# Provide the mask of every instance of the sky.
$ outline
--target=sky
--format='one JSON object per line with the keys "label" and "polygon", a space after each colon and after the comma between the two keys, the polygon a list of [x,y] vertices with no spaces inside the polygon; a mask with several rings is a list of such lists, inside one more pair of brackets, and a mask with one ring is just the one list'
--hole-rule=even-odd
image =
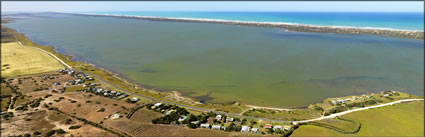
{"label": "sky", "polygon": [[241,1],[240,2],[234,1],[230,2],[220,1],[213,2],[209,1],[201,2],[190,1],[182,2],[174,2],[170,1],[154,2],[145,1],[133,2],[109,2],[101,1],[83,2],[79,1],[71,2],[67,1],[59,2],[41,2],[7,1],[7,2],[1,1],[1,12],[30,12],[53,11],[63,12],[94,11],[291,11],[298,12],[302,11],[307,12],[311,11],[326,12],[424,12],[424,1],[415,1],[401,2],[391,1],[372,2],[362,1],[352,2],[354,1],[324,2],[301,1],[297,2],[281,1],[270,2],[249,1],[245,2]]}

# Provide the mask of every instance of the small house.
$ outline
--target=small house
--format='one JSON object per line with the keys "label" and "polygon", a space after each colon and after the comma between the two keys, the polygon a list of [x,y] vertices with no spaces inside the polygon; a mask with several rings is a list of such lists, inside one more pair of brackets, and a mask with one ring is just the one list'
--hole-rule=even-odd
{"label": "small house", "polygon": [[231,117],[227,117],[226,120],[226,122],[233,122],[234,120],[235,119]]}
{"label": "small house", "polygon": [[274,127],[270,124],[266,124],[265,123],[264,128],[269,129],[273,128]]}
{"label": "small house", "polygon": [[191,123],[196,125],[200,123],[199,121],[192,121]]}
{"label": "small house", "polygon": [[259,129],[257,128],[252,128],[251,131],[253,133],[258,133],[259,131]]}
{"label": "small house", "polygon": [[250,127],[248,126],[242,126],[241,131],[242,132],[249,132],[250,131]]}
{"label": "small house", "polygon": [[168,115],[175,111],[176,110],[170,110],[166,112],[166,115]]}
{"label": "small house", "polygon": [[219,130],[221,129],[221,125],[212,125],[212,129]]}
{"label": "small house", "polygon": [[139,98],[135,97],[134,98],[133,96],[132,101],[135,102],[139,101]]}
{"label": "small house", "polygon": [[182,116],[177,120],[180,122],[184,122],[182,121],[186,120],[187,116]]}
{"label": "small house", "polygon": [[203,128],[210,128],[210,124],[201,124],[200,127]]}
{"label": "small house", "polygon": [[156,107],[158,107],[163,104],[161,103],[157,103],[153,105]]}
{"label": "small house", "polygon": [[217,115],[216,117],[216,121],[217,119],[218,121],[222,119],[222,115]]}
{"label": "small house", "polygon": [[289,125],[284,125],[283,128],[285,130],[290,130],[291,128],[291,126]]}
{"label": "small house", "polygon": [[90,81],[95,79],[91,77],[86,77],[85,79]]}
{"label": "small house", "polygon": [[122,116],[118,113],[114,114],[109,117],[112,119],[117,119],[121,117]]}
{"label": "small house", "polygon": [[280,125],[276,125],[276,127],[275,125],[273,129],[276,130],[283,130],[283,127]]}

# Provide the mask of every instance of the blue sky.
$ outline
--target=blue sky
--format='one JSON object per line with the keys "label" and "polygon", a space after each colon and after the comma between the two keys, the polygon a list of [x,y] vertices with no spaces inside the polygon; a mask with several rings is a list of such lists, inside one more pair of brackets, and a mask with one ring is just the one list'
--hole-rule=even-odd
{"label": "blue sky", "polygon": [[176,2],[147,2],[149,1],[141,2],[103,2],[99,1],[91,2],[18,2],[20,1],[12,2],[5,2],[1,1],[1,10],[4,12],[16,11],[25,12],[52,11],[61,11],[65,12],[80,11],[309,11],[332,12],[342,12],[340,11],[349,12],[424,12],[424,1],[396,2],[368,2],[364,1],[354,2],[313,2],[309,1],[289,2],[257,2],[253,1],[249,2]]}

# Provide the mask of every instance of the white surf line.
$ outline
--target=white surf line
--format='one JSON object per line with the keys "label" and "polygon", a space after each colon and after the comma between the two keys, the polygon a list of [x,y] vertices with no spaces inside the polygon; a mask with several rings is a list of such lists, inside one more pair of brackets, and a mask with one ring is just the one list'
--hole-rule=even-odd
{"label": "white surf line", "polygon": [[365,107],[361,108],[354,109],[341,112],[329,115],[330,116],[325,116],[318,118],[308,120],[294,121],[294,125],[298,123],[303,123],[317,121],[331,118],[335,118],[335,117],[344,115],[350,113],[358,111],[366,110],[369,109],[382,107],[399,103],[407,102],[418,101],[422,101],[425,99],[402,99],[404,100],[400,100],[383,104],[372,106]]}
{"label": "white surf line", "polygon": [[[51,56],[67,68],[71,69],[73,67],[70,66],[62,60],[53,54],[47,51],[37,47],[27,46],[25,47],[28,47],[35,48],[41,51],[46,53]],[[17,41],[17,42],[20,46],[24,46],[21,42]]]}
{"label": "white surf line", "polygon": [[424,32],[423,30],[419,30],[399,29],[392,28],[376,27],[368,27],[346,26],[337,25],[329,26],[323,25],[305,24],[286,22],[281,22],[259,21],[245,21],[239,20],[219,19],[201,18],[179,17],[170,17],[154,16],[132,15],[107,14],[89,13],[84,13],[62,12],[55,12],[58,13],[68,14],[81,15],[97,16],[112,17],[122,17],[126,18],[143,19],[156,19],[174,21],[200,22],[215,23],[219,23],[240,24],[259,25],[263,25],[292,26],[312,27],[321,28],[326,28],[347,29],[372,30],[383,30],[394,31],[415,32]]}

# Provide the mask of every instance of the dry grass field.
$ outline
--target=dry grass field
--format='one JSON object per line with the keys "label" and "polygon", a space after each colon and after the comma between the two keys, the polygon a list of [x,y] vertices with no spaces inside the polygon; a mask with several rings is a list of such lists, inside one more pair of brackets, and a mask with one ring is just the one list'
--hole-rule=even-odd
{"label": "dry grass field", "polygon": [[12,77],[30,74],[33,74],[54,71],[63,68],[61,64],[53,58],[47,54],[41,51],[34,48],[23,46],[19,46],[19,44],[15,42],[11,42],[7,43],[1,43],[1,72],[3,77]]}
{"label": "dry grass field", "polygon": [[[58,113],[53,111],[39,110],[35,110],[31,109],[25,113],[16,114],[16,116],[8,120],[2,120],[2,124],[1,124],[4,129],[2,131],[2,136],[8,136],[28,134],[32,134],[35,132],[40,132],[42,136],[45,136],[49,131],[53,130],[62,129],[66,132],[63,136],[70,136],[71,134],[75,136],[99,136],[97,135],[106,136],[114,136],[114,135],[102,130],[67,116]],[[70,126],[81,125],[81,128],[75,129],[69,129]],[[73,121],[66,123],[65,121],[69,119]],[[55,135],[60,136],[59,133]]]}

